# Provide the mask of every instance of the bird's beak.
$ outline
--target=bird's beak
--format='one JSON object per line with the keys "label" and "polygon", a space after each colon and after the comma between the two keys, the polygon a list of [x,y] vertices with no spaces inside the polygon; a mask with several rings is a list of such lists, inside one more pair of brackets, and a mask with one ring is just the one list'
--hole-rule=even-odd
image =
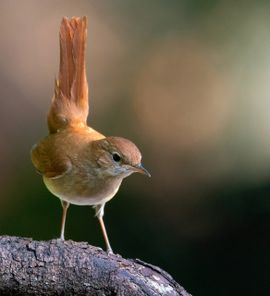
{"label": "bird's beak", "polygon": [[151,177],[151,174],[141,165],[143,164],[140,164],[136,165],[132,167],[134,171],[148,176],[149,177]]}

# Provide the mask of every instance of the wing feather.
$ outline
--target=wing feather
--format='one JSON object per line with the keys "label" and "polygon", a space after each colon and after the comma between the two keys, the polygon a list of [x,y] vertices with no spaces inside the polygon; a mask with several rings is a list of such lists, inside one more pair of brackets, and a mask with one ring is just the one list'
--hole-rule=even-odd
{"label": "wing feather", "polygon": [[37,171],[44,176],[48,178],[54,178],[52,179],[58,178],[62,176],[71,170],[72,164],[70,160],[66,157],[62,155],[57,152],[57,147],[48,143],[49,139],[45,137],[45,140],[41,141],[38,145],[34,145],[31,151],[31,158],[34,165]]}

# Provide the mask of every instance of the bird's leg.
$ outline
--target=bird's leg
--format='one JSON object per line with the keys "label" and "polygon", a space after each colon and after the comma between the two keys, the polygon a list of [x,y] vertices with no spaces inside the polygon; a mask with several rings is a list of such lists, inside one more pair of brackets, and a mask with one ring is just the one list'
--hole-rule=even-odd
{"label": "bird's leg", "polygon": [[96,216],[98,218],[102,231],[104,237],[107,250],[108,255],[109,254],[113,254],[113,253],[108,237],[105,226],[103,219],[104,213],[104,208],[105,204],[103,204],[95,206]]}
{"label": "bird's leg", "polygon": [[61,240],[65,240],[64,236],[65,230],[65,226],[66,218],[67,210],[70,204],[71,203],[69,203],[65,201],[61,200],[61,204],[63,209],[62,217],[61,228],[61,233],[60,238]]}

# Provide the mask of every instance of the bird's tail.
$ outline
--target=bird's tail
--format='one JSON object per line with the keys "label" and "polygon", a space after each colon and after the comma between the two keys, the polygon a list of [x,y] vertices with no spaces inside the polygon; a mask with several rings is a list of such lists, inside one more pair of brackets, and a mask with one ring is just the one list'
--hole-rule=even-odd
{"label": "bird's tail", "polygon": [[59,37],[60,41],[60,59],[59,76],[55,83],[55,89],[48,117],[48,126],[50,133],[55,133],[60,130],[72,126],[82,126],[86,125],[88,113],[88,85],[86,76],[85,55],[87,28],[87,17],[73,17],[70,19],[64,17],[61,24]]}

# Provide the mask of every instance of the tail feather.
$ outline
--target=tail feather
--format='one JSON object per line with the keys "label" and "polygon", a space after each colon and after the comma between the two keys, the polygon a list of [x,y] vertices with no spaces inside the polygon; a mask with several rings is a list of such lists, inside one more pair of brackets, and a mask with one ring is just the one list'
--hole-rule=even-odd
{"label": "tail feather", "polygon": [[88,87],[86,75],[85,58],[86,39],[87,27],[87,21],[86,17],[74,17],[70,19],[65,17],[62,21],[59,34],[60,42],[60,57],[59,78],[55,82],[55,87],[54,96],[52,100],[51,107],[48,116],[48,125],[50,133],[54,133],[61,129],[68,127],[66,126],[86,125],[88,113]]}

